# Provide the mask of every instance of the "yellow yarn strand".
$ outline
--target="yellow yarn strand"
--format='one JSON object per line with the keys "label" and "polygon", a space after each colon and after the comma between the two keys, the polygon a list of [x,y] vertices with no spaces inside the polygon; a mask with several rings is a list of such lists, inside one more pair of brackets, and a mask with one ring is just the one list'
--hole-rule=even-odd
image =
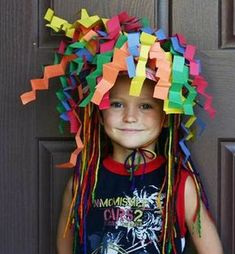
{"label": "yellow yarn strand", "polygon": [[75,189],[74,195],[70,205],[69,213],[67,219],[66,224],[63,235],[63,237],[64,239],[67,233],[68,228],[71,221],[72,212],[74,207],[75,201],[77,196],[78,186],[78,179],[75,179],[76,182],[74,183]]}
{"label": "yellow yarn strand", "polygon": [[94,201],[95,197],[95,192],[98,180],[98,170],[100,162],[101,155],[101,151],[99,150],[101,150],[100,145],[101,147],[100,140],[100,125],[99,123],[98,130],[98,157],[95,173],[95,180],[94,187],[92,193],[92,201]]}
{"label": "yellow yarn strand", "polygon": [[163,215],[163,211],[161,203],[161,195],[165,186],[165,181],[164,181],[159,192],[159,195],[157,196],[156,203],[161,212],[162,216]]}
{"label": "yellow yarn strand", "polygon": [[200,192],[200,188],[198,182],[194,173],[192,172],[194,172],[192,167],[189,161],[188,160],[187,164],[190,170],[193,174],[192,174],[196,187],[196,188],[198,191],[199,194]]}
{"label": "yellow yarn strand", "polygon": [[[88,116],[87,111],[89,110],[90,104],[85,108],[84,113],[84,119],[83,124],[84,122],[83,129],[83,142],[87,148],[87,137],[86,132],[89,127],[87,123],[88,122],[87,119],[87,114]],[[81,176],[80,183],[81,185],[84,177],[85,170],[87,167],[86,159],[87,157],[87,149],[83,149],[82,153],[81,170]]]}
{"label": "yellow yarn strand", "polygon": [[[200,197],[201,191],[199,184],[196,178],[195,174],[192,174],[193,178],[197,191],[198,207],[197,216],[195,221],[195,225],[197,221],[198,223],[198,229],[199,237],[201,237],[201,201]],[[191,172],[193,172],[193,169],[189,161],[188,162],[187,164]]]}
{"label": "yellow yarn strand", "polygon": [[172,145],[172,127],[173,129],[172,125],[169,129],[169,139],[168,156],[168,184],[167,193],[166,208],[165,221],[164,230],[163,243],[162,254],[165,254],[166,239],[167,233],[168,221],[169,205],[170,197],[172,194],[171,178],[172,162],[172,151],[171,153]]}

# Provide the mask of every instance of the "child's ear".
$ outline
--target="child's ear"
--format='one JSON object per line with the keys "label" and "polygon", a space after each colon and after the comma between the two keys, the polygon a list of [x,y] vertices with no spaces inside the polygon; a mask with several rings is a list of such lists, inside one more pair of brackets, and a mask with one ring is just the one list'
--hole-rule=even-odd
{"label": "child's ear", "polygon": [[167,128],[168,126],[168,116],[164,111],[164,115],[162,127]]}
{"label": "child's ear", "polygon": [[103,125],[104,125],[103,119],[103,115],[101,111],[99,110],[98,116],[100,124]]}

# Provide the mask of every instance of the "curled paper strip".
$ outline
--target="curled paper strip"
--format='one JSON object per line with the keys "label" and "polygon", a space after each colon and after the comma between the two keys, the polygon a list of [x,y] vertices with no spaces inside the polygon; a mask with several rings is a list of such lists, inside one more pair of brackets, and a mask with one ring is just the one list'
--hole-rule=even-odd
{"label": "curled paper strip", "polygon": [[171,85],[171,80],[170,82],[171,76],[171,64],[172,59],[169,56],[161,47],[160,42],[155,42],[151,48],[150,53],[150,59],[155,59],[156,61],[156,65],[155,65],[157,69],[156,76],[159,79],[155,86],[153,97],[160,99],[165,100],[168,98],[169,89]]}
{"label": "curled paper strip", "polygon": [[204,108],[209,114],[211,118],[214,118],[216,112],[212,105],[212,96],[209,95],[205,90],[208,85],[207,81],[201,76],[196,76],[191,84],[197,87],[197,90],[199,94],[203,95],[206,101],[205,100]]}
{"label": "curled paper strip", "polygon": [[45,26],[52,28],[55,32],[58,32],[62,30],[65,32],[66,36],[72,38],[75,30],[72,26],[73,25],[69,23],[65,20],[58,17],[54,15],[54,11],[53,10],[49,8],[46,13],[44,17],[45,21],[46,20],[50,23]]}
{"label": "curled paper strip", "polygon": [[188,138],[191,134],[188,128],[187,129],[183,123],[181,123],[181,126],[185,133],[185,135],[179,142],[179,144],[185,156],[184,159],[184,163],[188,160],[191,154],[189,149],[188,148],[186,144],[187,136]]}
{"label": "curled paper strip", "polygon": [[124,50],[115,48],[113,56],[113,60],[111,63],[107,63],[103,65],[103,76],[99,83],[97,84],[96,89],[91,101],[96,104],[99,105],[103,97],[113,86],[116,80],[120,70],[121,71],[127,70],[126,62],[126,58],[130,55]]}
{"label": "curled paper strip", "polygon": [[140,36],[140,50],[138,62],[136,68],[136,76],[134,76],[131,82],[130,91],[130,95],[134,96],[138,96],[140,95],[143,84],[146,77],[146,66],[150,49],[154,42],[155,42],[156,38],[155,36],[142,32]]}
{"label": "curled paper strip", "polygon": [[68,62],[69,62],[77,57],[74,55],[70,55],[68,56],[64,56],[59,64],[55,65],[47,66],[44,68],[44,75],[42,79],[32,79],[31,82],[32,91],[28,92],[25,93],[21,95],[21,100],[23,104],[26,104],[36,99],[36,91],[39,90],[45,90],[49,88],[49,79],[52,78],[64,75],[65,73],[65,69],[67,66]]}
{"label": "curled paper strip", "polygon": [[73,168],[76,164],[78,155],[79,155],[84,146],[81,140],[80,135],[81,131],[81,127],[80,127],[76,134],[75,139],[77,148],[73,151],[70,157],[70,158],[69,162],[68,162],[61,164],[57,165],[58,168]]}

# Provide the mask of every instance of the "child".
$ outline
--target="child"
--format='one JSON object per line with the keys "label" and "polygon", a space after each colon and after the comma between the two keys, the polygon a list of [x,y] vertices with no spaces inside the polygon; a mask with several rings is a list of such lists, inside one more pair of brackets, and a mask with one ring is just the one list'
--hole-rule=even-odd
{"label": "child", "polygon": [[[58,228],[57,245],[59,254],[80,253],[176,253],[184,253],[186,231],[190,233],[199,254],[222,254],[222,247],[215,226],[211,219],[207,210],[207,204],[198,173],[193,169],[185,142],[185,131],[188,139],[192,136],[189,128],[195,120],[193,108],[198,102],[196,89],[200,93],[200,83],[205,82],[199,74],[199,63],[193,59],[193,45],[187,46],[181,35],[172,36],[170,40],[164,36],[161,30],[156,32],[147,26],[141,25],[138,19],[122,13],[111,19],[104,25],[102,20],[96,16],[89,17],[85,11],[77,24],[64,23],[67,35],[73,30],[73,40],[66,45],[66,50],[59,66],[63,68],[70,62],[70,73],[67,84],[58,96],[64,107],[61,116],[70,121],[72,129],[76,129],[77,148],[71,157],[69,167],[76,162],[74,175],[68,183],[64,194],[63,205]],[[30,101],[28,93],[21,97],[24,102]],[[185,124],[181,115],[190,115],[189,119]],[[52,26],[54,13],[49,11],[50,20]],[[213,114],[213,109],[207,101],[207,109]],[[35,89],[30,93],[35,95]],[[77,116],[81,113],[81,119]],[[77,156],[81,149],[82,153]],[[84,108],[82,113],[80,107]]]}
{"label": "child", "polygon": [[[110,92],[110,108],[103,110],[100,119],[106,133],[111,140],[113,150],[109,157],[105,158],[99,170],[98,182],[96,188],[96,196],[87,218],[87,253],[162,253],[160,242],[163,223],[162,216],[166,197],[164,184],[166,175],[165,173],[166,161],[162,155],[154,156],[155,147],[163,126],[166,122],[166,116],[163,110],[163,105],[161,101],[152,97],[154,87],[154,83],[146,79],[140,97],[129,96],[130,79],[125,75],[119,77],[115,85]],[[195,212],[198,201],[196,189],[193,179],[187,171],[182,169],[180,173],[178,187],[176,193],[176,206],[177,218],[176,228],[178,236],[174,238],[175,250],[169,253],[182,253],[185,245],[184,241],[186,231],[185,224],[192,235],[193,240],[199,253],[222,253],[220,242],[215,227],[203,205],[201,211],[201,237],[193,230]],[[65,227],[72,190],[70,181],[67,187],[64,198],[63,210],[61,215],[58,233],[58,253],[72,253],[72,232],[70,231],[67,237],[63,238],[63,231]],[[128,165],[125,165],[126,159],[135,152],[134,164],[141,165],[134,171],[131,179]],[[185,209],[181,203],[185,203]]]}

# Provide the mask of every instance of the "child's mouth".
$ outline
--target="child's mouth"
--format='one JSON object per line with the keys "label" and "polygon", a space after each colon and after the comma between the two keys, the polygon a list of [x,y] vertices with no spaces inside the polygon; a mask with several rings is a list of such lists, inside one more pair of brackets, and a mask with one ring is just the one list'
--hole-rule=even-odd
{"label": "child's mouth", "polygon": [[140,129],[134,129],[124,128],[122,129],[117,129],[123,132],[130,132],[131,133],[144,131]]}

